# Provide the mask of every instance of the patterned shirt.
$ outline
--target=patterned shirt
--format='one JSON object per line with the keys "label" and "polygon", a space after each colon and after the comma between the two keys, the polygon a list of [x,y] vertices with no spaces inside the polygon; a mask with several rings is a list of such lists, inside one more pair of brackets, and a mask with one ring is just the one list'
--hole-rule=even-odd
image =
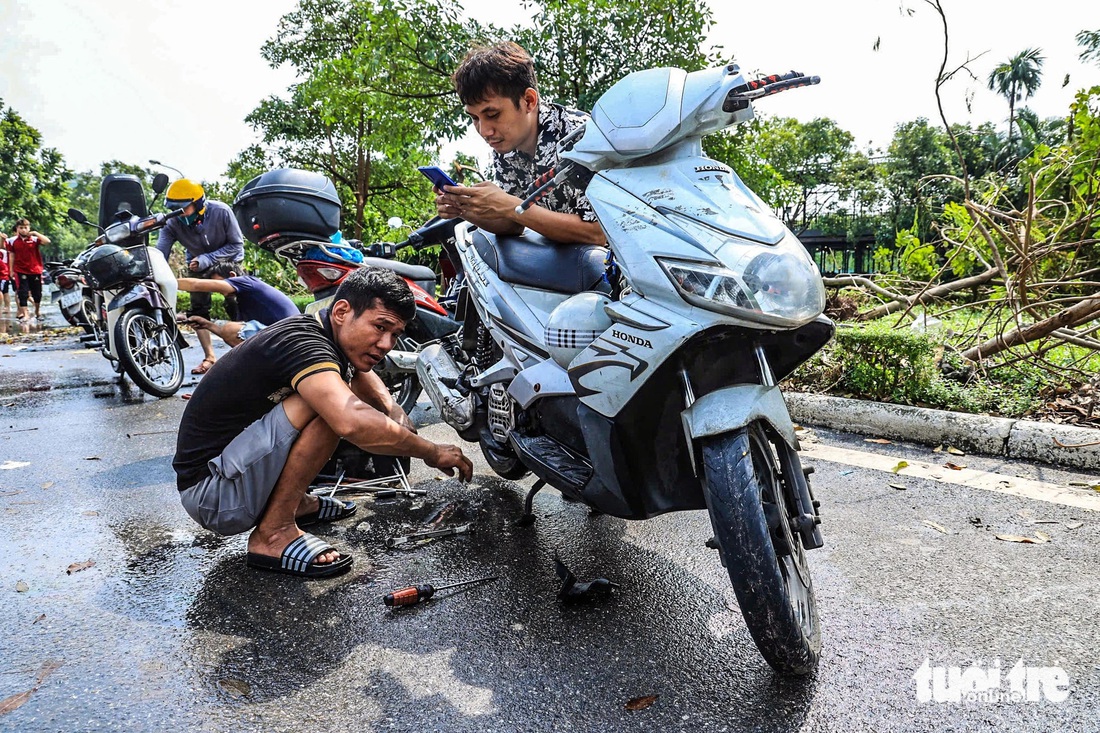
{"label": "patterned shirt", "polygon": [[[489,175],[505,192],[526,199],[528,189],[535,179],[560,163],[557,147],[558,141],[590,118],[586,113],[540,100],[538,112],[538,133],[535,157],[518,150],[503,154],[493,151]],[[584,192],[571,182],[567,181],[557,186],[551,193],[539,200],[538,205],[555,212],[579,215],[584,222],[596,222],[597,218]]]}

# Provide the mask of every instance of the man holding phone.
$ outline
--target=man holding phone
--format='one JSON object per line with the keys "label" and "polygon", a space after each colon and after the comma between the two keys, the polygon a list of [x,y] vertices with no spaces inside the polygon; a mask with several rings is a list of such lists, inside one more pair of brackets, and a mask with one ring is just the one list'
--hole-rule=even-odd
{"label": "man holding phone", "polygon": [[519,234],[527,227],[550,239],[563,243],[606,244],[606,237],[582,189],[566,181],[520,215],[515,212],[532,181],[559,163],[557,142],[589,118],[586,113],[542,101],[537,90],[534,64],[529,54],[513,41],[472,49],[452,76],[455,89],[476,130],[493,150],[491,172],[492,182],[482,182],[469,187],[436,184],[438,214],[444,218],[460,217],[495,234]]}

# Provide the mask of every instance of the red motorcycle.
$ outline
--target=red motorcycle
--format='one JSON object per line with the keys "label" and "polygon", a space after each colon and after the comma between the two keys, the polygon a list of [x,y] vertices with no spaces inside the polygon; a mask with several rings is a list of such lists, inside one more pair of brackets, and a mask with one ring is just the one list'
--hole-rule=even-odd
{"label": "red motorcycle", "polygon": [[425,231],[438,238],[437,229],[453,229],[454,221],[431,222],[400,243],[378,243],[366,246],[356,240],[334,243],[331,239],[340,228],[340,202],[333,183],[324,175],[297,169],[276,169],[256,177],[244,186],[234,201],[233,210],[246,238],[266,251],[292,262],[301,280],[315,298],[305,312],[315,312],[328,305],[340,282],[352,272],[362,267],[380,267],[392,270],[409,284],[416,300],[417,316],[408,325],[396,348],[375,369],[390,388],[396,400],[406,412],[411,412],[421,392],[421,386],[416,373],[416,357],[422,349],[457,331],[460,326],[453,316],[434,296],[437,279],[435,272],[429,268],[395,260],[396,252],[404,246],[425,243]]}

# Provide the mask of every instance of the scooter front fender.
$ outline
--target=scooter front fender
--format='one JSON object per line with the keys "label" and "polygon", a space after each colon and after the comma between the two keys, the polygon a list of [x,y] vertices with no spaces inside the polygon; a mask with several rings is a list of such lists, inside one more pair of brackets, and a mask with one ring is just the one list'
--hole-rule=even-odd
{"label": "scooter front fender", "polygon": [[721,434],[742,428],[757,420],[763,420],[795,450],[800,449],[792,421],[779,388],[752,384],[742,384],[717,390],[701,397],[681,413],[685,435],[689,449],[692,453],[692,464],[695,465],[694,444],[700,438]]}
{"label": "scooter front fender", "polygon": [[128,305],[138,300],[145,300],[152,308],[160,308],[163,304],[159,297],[155,301],[150,289],[140,284],[136,284],[114,296],[106,308],[109,312],[125,308]]}

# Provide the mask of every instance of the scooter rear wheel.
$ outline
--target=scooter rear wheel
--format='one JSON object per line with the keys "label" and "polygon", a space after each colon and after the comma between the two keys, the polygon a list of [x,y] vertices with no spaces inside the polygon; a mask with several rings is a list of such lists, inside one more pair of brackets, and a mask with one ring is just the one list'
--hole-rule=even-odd
{"label": "scooter rear wheel", "polygon": [[114,343],[121,364],[126,373],[142,391],[159,398],[171,396],[180,388],[183,378],[183,360],[181,351],[173,333],[155,318],[152,313],[142,309],[132,308],[121,315],[114,329]]}
{"label": "scooter rear wheel", "polygon": [[716,540],[748,629],[763,657],[779,674],[804,675],[813,671],[820,659],[821,639],[818,612],[805,551],[799,534],[790,525],[799,517],[796,489],[786,476],[802,470],[796,452],[757,421],[742,429],[705,439],[702,443],[708,505]]}

